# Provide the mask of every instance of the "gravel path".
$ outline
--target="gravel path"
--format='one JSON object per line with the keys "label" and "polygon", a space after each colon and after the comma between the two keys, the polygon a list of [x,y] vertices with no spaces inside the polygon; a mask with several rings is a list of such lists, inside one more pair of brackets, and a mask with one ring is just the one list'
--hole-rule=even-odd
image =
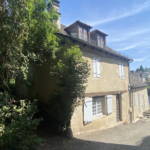
{"label": "gravel path", "polygon": [[122,125],[122,124],[113,128],[88,133],[79,135],[77,135],[71,140],[63,137],[57,136],[46,139],[46,141],[41,147],[39,150],[150,150],[150,120],[141,120],[136,123],[132,124]]}

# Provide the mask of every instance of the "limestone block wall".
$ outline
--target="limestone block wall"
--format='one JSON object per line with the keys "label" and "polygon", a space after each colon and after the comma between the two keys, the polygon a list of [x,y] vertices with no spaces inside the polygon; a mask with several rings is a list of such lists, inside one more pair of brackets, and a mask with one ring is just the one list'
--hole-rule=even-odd
{"label": "limestone block wall", "polygon": [[[137,88],[133,89],[131,95],[132,95],[132,99],[133,105],[132,104],[133,108],[133,121],[137,120],[138,118],[143,116],[143,113],[144,111],[149,109],[149,105],[148,98],[147,88],[145,87],[140,87],[142,88]],[[139,93],[140,101],[140,105],[138,99],[138,95]],[[135,96],[135,101],[134,98],[134,94]],[[139,106],[140,108],[140,113],[139,110]],[[144,100],[143,102],[143,98],[144,96]],[[145,109],[144,107],[145,104]]]}
{"label": "limestone block wall", "polygon": [[[76,108],[72,117],[71,122],[71,127],[73,131],[74,134],[77,134],[89,132],[97,130],[99,130],[112,127],[118,124],[118,122],[116,120],[116,95],[113,95],[112,100],[113,108],[113,112],[109,115],[107,115],[106,110],[107,109],[106,104],[104,107],[104,104],[103,106],[105,110],[105,111],[103,111],[104,114],[93,119],[92,123],[90,123],[86,125],[85,126],[83,122],[84,120],[83,116],[84,114],[83,109],[84,105],[82,105]],[[120,100],[120,113],[121,121],[124,122],[129,122],[129,94],[127,93],[123,94],[120,94],[119,98]],[[105,95],[103,100],[104,100],[103,104],[105,103],[106,101],[106,97]],[[85,97],[88,98],[90,97]]]}

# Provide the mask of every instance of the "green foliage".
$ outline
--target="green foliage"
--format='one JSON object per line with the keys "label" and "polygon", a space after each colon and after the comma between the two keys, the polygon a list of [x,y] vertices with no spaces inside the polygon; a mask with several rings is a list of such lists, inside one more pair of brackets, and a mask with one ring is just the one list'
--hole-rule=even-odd
{"label": "green foliage", "polygon": [[64,50],[60,52],[58,56],[62,56],[61,57],[57,59],[57,63],[53,68],[53,72],[51,72],[51,75],[56,78],[60,81],[56,86],[60,89],[56,91],[55,91],[49,101],[51,107],[50,112],[51,116],[53,113],[54,118],[58,118],[59,121],[65,126],[70,120],[75,108],[82,103],[82,101],[85,97],[85,92],[86,90],[89,73],[90,68],[89,67],[88,62],[84,57],[83,59],[81,51],[79,47],[80,46],[72,46],[70,49]]}
{"label": "green foliage", "polygon": [[150,97],[150,86],[147,86],[148,94]]}
{"label": "green foliage", "polygon": [[144,72],[144,69],[142,65],[140,67],[140,71]]}
{"label": "green foliage", "polygon": [[42,119],[43,118],[36,119],[34,118],[34,114],[37,113],[37,108],[36,101],[30,104],[30,103],[22,100],[19,106],[15,105],[7,105],[1,109],[0,116],[1,114],[1,121],[0,119],[1,124],[4,124],[5,126],[1,132],[0,133],[2,136],[0,139],[0,149],[3,150],[7,149],[22,150],[20,149],[27,150],[33,150],[37,148],[42,142],[43,140],[36,135],[35,132],[36,129]]}
{"label": "green foliage", "polygon": [[136,72],[139,72],[140,70],[140,68],[138,68],[137,67]]}
{"label": "green foliage", "polygon": [[[54,10],[50,13],[47,13],[47,4],[52,2],[54,0],[8,0],[3,3],[2,8],[0,11],[0,49],[1,47],[0,54],[0,90],[9,90],[10,79],[14,79],[18,76],[21,77],[22,75],[24,81],[27,81],[29,67],[33,66],[40,65],[46,60],[46,56],[50,56],[55,59],[55,54],[58,50],[58,38],[54,33],[58,32],[56,22],[58,18],[58,14]],[[1,4],[5,0],[0,0]]]}

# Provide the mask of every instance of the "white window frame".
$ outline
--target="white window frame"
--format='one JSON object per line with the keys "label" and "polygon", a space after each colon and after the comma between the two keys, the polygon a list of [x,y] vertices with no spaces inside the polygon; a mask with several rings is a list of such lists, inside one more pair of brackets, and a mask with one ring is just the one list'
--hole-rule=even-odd
{"label": "white window frame", "polygon": [[119,77],[120,79],[124,79],[124,66],[122,62],[119,62]]}
{"label": "white window frame", "polygon": [[79,26],[79,39],[81,39],[87,42],[88,40],[88,30]]}
{"label": "white window frame", "polygon": [[97,78],[100,78],[101,76],[101,71],[100,62],[100,58],[93,57],[93,76]]}
{"label": "white window frame", "polygon": [[[93,97],[92,105],[92,110],[93,118],[100,116],[104,115],[103,114],[103,97],[95,97],[94,99]],[[98,110],[100,107],[99,108],[100,105],[98,105],[98,102],[99,100],[101,105],[101,113],[98,113]],[[93,108],[96,107],[96,114],[94,115],[93,111],[94,109]],[[94,103],[94,101],[96,101],[96,105],[93,105]]]}

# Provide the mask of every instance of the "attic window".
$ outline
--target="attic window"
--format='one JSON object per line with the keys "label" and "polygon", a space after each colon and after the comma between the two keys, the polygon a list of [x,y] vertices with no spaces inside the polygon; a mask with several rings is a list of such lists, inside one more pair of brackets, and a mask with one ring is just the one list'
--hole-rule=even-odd
{"label": "attic window", "polygon": [[79,27],[79,38],[85,41],[87,41],[87,30],[83,28]]}
{"label": "attic window", "polygon": [[105,47],[104,44],[104,38],[102,36],[98,35],[98,46],[104,48]]}

